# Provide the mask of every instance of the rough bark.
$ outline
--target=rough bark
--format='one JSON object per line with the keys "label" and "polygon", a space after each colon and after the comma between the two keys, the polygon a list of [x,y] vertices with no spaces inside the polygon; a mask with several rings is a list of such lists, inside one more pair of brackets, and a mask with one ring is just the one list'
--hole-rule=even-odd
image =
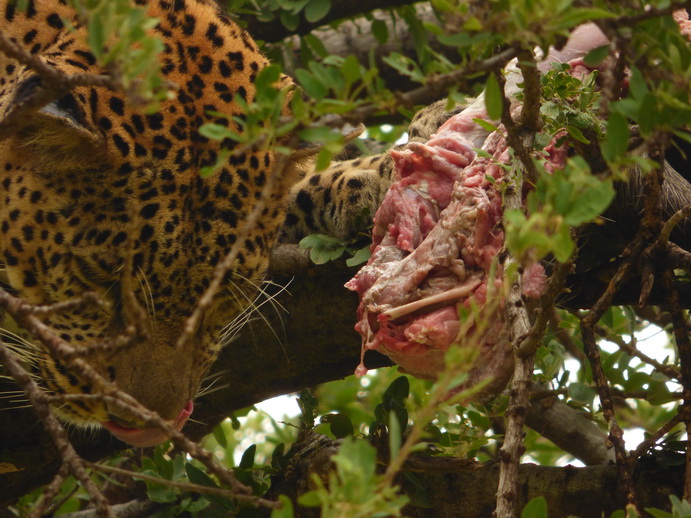
{"label": "rough bark", "polygon": [[[478,464],[464,459],[442,458],[431,459],[412,457],[397,482],[416,505],[408,505],[404,515],[413,517],[456,518],[490,516],[496,503],[496,490],[499,474],[499,464]],[[519,492],[517,496],[517,506],[521,510],[530,499],[543,495],[547,501],[550,516],[578,516],[582,518],[608,516],[615,510],[624,508],[627,502],[621,489],[616,466],[612,464],[583,468],[569,466],[560,468],[523,464],[519,470]],[[309,478],[313,472],[323,478],[330,468],[329,457],[337,451],[337,443],[319,435],[310,434],[292,448],[290,468],[283,471],[289,476],[272,479],[272,493],[289,495],[293,500],[309,488]],[[651,456],[638,460],[635,481],[642,507],[669,508],[668,494],[680,494],[682,489],[683,465],[676,468],[662,468]],[[306,517],[318,516],[313,510],[298,508],[297,516]]]}

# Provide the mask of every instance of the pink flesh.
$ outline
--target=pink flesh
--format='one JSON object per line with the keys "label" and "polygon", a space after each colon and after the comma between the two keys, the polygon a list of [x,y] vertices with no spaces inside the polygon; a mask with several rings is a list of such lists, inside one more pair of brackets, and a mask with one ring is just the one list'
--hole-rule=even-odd
{"label": "pink flesh", "polygon": [[[507,160],[505,143],[498,133],[486,138],[487,132],[471,120],[484,114],[481,106],[475,106],[450,119],[427,144],[412,143],[406,151],[392,153],[399,180],[391,187],[376,216],[371,261],[346,285],[361,295],[357,329],[363,336],[365,348],[377,349],[388,355],[406,371],[421,377],[433,377],[443,366],[444,352],[457,338],[460,328],[458,310],[468,306],[471,300],[482,304],[487,290],[488,274],[494,258],[503,244],[501,197],[490,177],[496,182],[502,178],[501,169],[496,164]],[[473,150],[476,141],[484,139],[483,149],[494,158],[478,157]]]}
{"label": "pink flesh", "polygon": [[[162,443],[170,437],[167,434],[158,428],[150,428],[144,429],[128,428],[109,421],[100,424],[118,439],[133,446],[142,448],[156,445]],[[182,429],[188,420],[193,411],[194,405],[190,399],[185,407],[180,412],[171,425],[178,431]]]}
{"label": "pink flesh", "polygon": [[[484,98],[480,98],[461,113],[449,119],[427,143],[411,143],[405,151],[392,151],[396,172],[395,180],[375,217],[371,260],[345,285],[361,297],[356,328],[363,338],[363,349],[379,350],[391,358],[405,371],[420,377],[433,378],[444,367],[444,355],[450,344],[472,342],[480,349],[466,386],[490,380],[482,392],[490,397],[504,388],[514,368],[502,304],[484,308],[489,291],[501,285],[502,269],[497,264],[493,284],[489,280],[492,262],[504,244],[501,197],[497,187],[503,176],[502,165],[509,163],[508,148],[499,131],[490,134],[472,119],[489,119],[484,109]],[[545,71],[556,61],[578,64],[577,74],[585,73],[581,58],[591,49],[608,43],[594,24],[577,28],[562,51],[551,51],[539,68]],[[546,275],[540,264],[527,267],[523,276],[524,296],[539,297],[545,289]],[[490,326],[480,330],[473,320],[459,321],[459,314],[472,305],[479,306]],[[548,171],[562,167],[566,158],[566,147],[546,147]],[[513,98],[521,78],[515,68],[508,67],[506,94]],[[355,373],[362,376],[367,370],[361,362]],[[474,149],[479,147],[489,156],[476,156]]]}

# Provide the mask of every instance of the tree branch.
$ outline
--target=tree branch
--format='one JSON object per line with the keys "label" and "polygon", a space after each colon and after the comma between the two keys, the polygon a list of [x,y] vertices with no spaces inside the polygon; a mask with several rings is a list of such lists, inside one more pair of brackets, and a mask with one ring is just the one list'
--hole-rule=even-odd
{"label": "tree branch", "polygon": [[287,29],[278,17],[268,21],[262,21],[256,17],[242,17],[246,23],[246,28],[253,38],[267,42],[277,42],[292,36],[308,34],[318,28],[336,21],[363,15],[377,9],[387,9],[409,5],[419,2],[419,0],[371,0],[365,3],[355,2],[346,0],[332,2],[331,8],[325,17],[313,23],[307,21],[304,16],[304,11],[300,13],[300,20],[298,26],[294,29]]}

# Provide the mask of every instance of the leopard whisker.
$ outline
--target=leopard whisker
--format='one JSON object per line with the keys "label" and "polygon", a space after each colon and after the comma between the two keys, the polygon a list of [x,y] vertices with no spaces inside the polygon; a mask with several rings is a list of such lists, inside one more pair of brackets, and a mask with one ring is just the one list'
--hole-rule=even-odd
{"label": "leopard whisker", "polygon": [[203,397],[201,396],[206,396],[217,391],[227,389],[230,385],[226,383],[226,384],[215,386],[214,385],[222,378],[219,376],[211,382],[211,383],[204,387],[200,387],[195,397],[196,398]]}
{"label": "leopard whisker", "polygon": [[149,314],[152,325],[155,330],[156,326],[156,316],[154,300],[153,294],[149,283],[146,275],[142,269],[139,266],[136,273],[137,279],[144,293],[144,299],[147,310],[147,314]]}
{"label": "leopard whisker", "polygon": [[[271,304],[281,322],[282,328],[284,326],[281,314],[287,312],[286,308],[280,304],[277,300],[278,295],[287,290],[290,283],[284,285],[280,285],[271,281],[264,283],[266,285],[280,287],[279,291],[273,294],[269,294],[263,286],[252,281],[239,274],[238,277],[250,285],[259,293],[255,298],[251,299],[247,296],[241,286],[233,282],[233,286],[236,290],[228,290],[232,296],[237,299],[237,292],[243,295],[245,299],[249,304],[243,312],[247,314],[241,322],[235,320],[225,329],[229,330],[232,329],[236,332],[238,330],[230,326],[242,326],[249,322],[251,314],[258,312],[267,325],[271,327],[269,322],[261,312],[261,308],[267,303]],[[258,299],[262,301],[257,305]],[[230,333],[226,332],[224,338]]]}
{"label": "leopard whisker", "polygon": [[[260,293],[252,301],[244,292],[242,288],[233,282],[233,285],[238,293],[242,294],[249,303],[248,307],[223,330],[221,341],[225,344],[231,341],[244,326],[256,319],[255,315],[264,322],[280,345],[287,359],[287,352],[284,344],[285,338],[285,324],[282,317],[282,313],[287,313],[287,309],[277,302],[276,298],[282,293],[288,289],[289,283],[285,285],[279,285],[275,283],[267,283],[267,285],[273,285],[279,287],[279,291],[272,294],[268,293],[264,287],[252,282],[251,280],[242,278],[248,283],[256,289]],[[273,308],[280,322],[284,337],[282,340],[279,334],[261,309],[268,303]]]}
{"label": "leopard whisker", "polygon": [[35,362],[49,355],[44,350],[37,347],[33,342],[22,336],[6,328],[0,328],[0,336],[3,340],[3,343],[14,353],[26,361]]}

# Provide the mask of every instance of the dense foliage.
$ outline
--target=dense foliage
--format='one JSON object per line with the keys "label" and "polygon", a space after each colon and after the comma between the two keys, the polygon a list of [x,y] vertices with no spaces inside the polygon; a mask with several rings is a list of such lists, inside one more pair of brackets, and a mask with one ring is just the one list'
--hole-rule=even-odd
{"label": "dense foliage", "polygon": [[[686,4],[667,1],[589,2],[538,0],[379,2],[384,10],[369,13],[355,2],[333,0],[231,0],[221,3],[235,19],[265,40],[266,51],[276,63],[257,76],[258,93],[236,133],[221,125],[207,125],[200,130],[206,138],[231,139],[244,145],[270,146],[288,134],[321,146],[315,166],[323,170],[345,145],[341,125],[366,123],[368,137],[387,143],[399,139],[416,108],[446,95],[452,104],[485,89],[488,114],[498,121],[506,116],[501,70],[513,56],[562,43],[577,25],[595,20],[609,37],[611,45],[595,49],[585,59],[600,70],[580,80],[568,73],[568,65],[557,66],[540,78],[538,106],[541,123],[534,135],[528,164],[516,151],[512,171],[525,174],[518,185],[531,185],[523,207],[505,213],[506,244],[518,265],[544,259],[571,266],[578,251],[579,234],[587,223],[601,224],[600,216],[615,196],[615,182],[625,181],[634,166],[653,179],[658,175],[665,150],[689,137],[685,131],[691,121],[691,51],[670,13]],[[297,505],[321,509],[321,517],[400,516],[406,505],[425,507],[434,488],[417,484],[418,492],[401,494],[399,472],[410,456],[499,461],[511,403],[508,391],[484,406],[467,403],[467,391],[448,395],[463,383],[478,352],[466,343],[447,352],[445,371],[433,382],[402,375],[393,367],[307,389],[299,393],[300,416],[270,416],[253,407],[234,414],[202,442],[259,498],[271,489],[272,477],[282,476],[291,459],[290,444],[312,432],[342,441],[329,475],[312,477],[312,487],[295,502],[282,495],[283,508],[272,510],[272,517],[291,517]],[[599,441],[613,441],[624,479],[640,456],[653,455],[666,467],[685,463],[687,406],[691,401],[690,365],[685,365],[673,337],[687,335],[687,311],[677,302],[662,299],[661,305],[614,306],[605,297],[589,308],[540,307],[545,330],[535,339],[532,405],[538,409],[545,403],[568,406]],[[233,498],[201,464],[164,443],[149,455],[126,452],[92,468],[92,477],[115,502],[140,494],[161,506],[143,511],[145,516],[260,516],[258,500]],[[93,51],[137,102],[152,103],[170,92],[157,73],[158,40],[147,31],[157,23],[123,0],[70,0],[82,9]],[[629,239],[597,275],[616,279],[623,266],[643,264],[644,250],[652,250],[667,223],[651,209],[641,233]],[[527,428],[524,460],[555,467],[579,461],[588,445],[560,440],[558,429],[549,439]],[[305,243],[317,263],[336,259],[346,251],[362,262],[362,245],[312,235]],[[87,508],[90,494],[70,477],[65,481],[48,510],[56,515]],[[569,138],[576,152],[561,172],[548,173],[539,152],[555,138]],[[279,107],[290,92],[272,88],[285,69],[307,95],[292,95],[292,118],[284,118]],[[339,30],[354,25],[368,48],[335,54]],[[686,280],[682,265],[648,259],[657,279]],[[672,510],[647,510],[652,516],[691,516],[689,505],[679,497],[671,499]],[[38,503],[43,490],[37,490],[9,508],[10,515],[23,516]],[[548,515],[546,500],[538,497],[525,506],[523,517]],[[596,355],[583,332],[589,314],[600,351]],[[637,516],[635,499],[630,499],[626,516]],[[108,467],[126,468],[142,475],[124,475]],[[536,429],[542,418],[538,411],[528,421]],[[415,473],[401,475],[416,486]],[[254,437],[256,442],[247,448],[245,437]],[[131,481],[144,481],[144,492]]]}

